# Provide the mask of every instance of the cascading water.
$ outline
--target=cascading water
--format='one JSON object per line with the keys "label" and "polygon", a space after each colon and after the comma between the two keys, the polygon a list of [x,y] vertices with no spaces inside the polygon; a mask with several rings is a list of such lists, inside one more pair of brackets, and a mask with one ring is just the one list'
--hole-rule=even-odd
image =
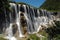
{"label": "cascading water", "polygon": [[[10,16],[10,24],[6,31],[8,31],[7,36],[6,38],[10,40],[15,40],[17,39],[13,36],[12,27],[13,23],[12,22],[11,12],[9,16]],[[14,3],[13,5],[15,5]],[[11,4],[11,6],[12,6],[12,5]]]}
{"label": "cascading water", "polygon": [[[20,17],[20,13],[22,12],[19,11],[18,15],[16,12],[16,23],[18,27],[19,35],[19,37],[24,37],[22,33],[21,26]],[[19,4],[19,8],[20,10],[20,5]],[[16,10],[17,10],[17,9],[16,8]]]}
{"label": "cascading water", "polygon": [[[28,9],[28,14],[26,10],[26,6],[24,5],[24,8],[25,8],[25,14],[24,15],[26,19],[27,22],[27,25],[28,25],[28,31],[30,33],[32,32],[32,33],[35,33],[38,32],[40,29],[41,28],[41,25],[44,25],[48,23],[48,17],[47,17],[46,10],[41,10],[42,13],[39,12],[39,10],[37,10],[35,11],[32,9],[32,7],[29,7],[27,6],[27,9]],[[41,14],[43,15],[41,17],[39,16]],[[35,14],[34,12],[36,12]],[[52,18],[50,17],[50,18]],[[37,14],[36,14],[37,13]],[[48,14],[49,15],[49,14]],[[32,25],[33,24],[33,25]]]}
{"label": "cascading water", "polygon": [[[23,13],[24,16],[26,20],[26,23],[27,23],[27,31],[30,34],[36,33],[39,32],[40,29],[41,29],[41,25],[45,25],[48,24],[49,21],[53,20],[53,15],[52,16],[51,13],[46,11],[46,10],[39,10],[39,9],[35,9],[33,7],[25,5],[22,4],[20,5],[19,3],[17,8],[17,4],[14,3],[10,3],[10,5],[12,10],[12,12],[9,13],[9,17],[8,18],[6,18],[6,26],[8,26],[8,24],[7,23],[9,23],[9,27],[6,28],[6,31],[7,31],[7,37],[6,38],[10,40],[17,40],[14,36],[14,34],[13,34],[13,26],[15,22],[15,24],[17,24],[17,31],[18,31],[18,35],[19,35],[19,37],[25,37],[22,32],[22,29],[23,27],[22,27],[22,23],[21,23],[21,13]],[[8,22],[8,20],[7,19],[9,18],[10,19],[10,22]],[[5,14],[5,18],[7,14]],[[22,7],[23,6],[23,8]],[[21,5],[22,5],[22,6]],[[21,11],[22,11],[22,12]]]}
{"label": "cascading water", "polygon": [[13,24],[11,22],[10,25],[8,29],[6,30],[8,30],[8,34],[6,38],[10,40],[15,40],[17,39],[13,36],[12,27]]}
{"label": "cascading water", "polygon": [[[32,22],[31,24],[32,20],[31,22],[30,12],[29,15],[26,10],[26,7],[27,6],[23,5],[25,10],[25,14],[24,15],[26,19],[27,23],[27,29],[29,33],[33,31],[32,26]],[[27,5],[28,10],[29,12],[29,7]]]}
{"label": "cascading water", "polygon": [[[27,14],[26,5],[23,5],[25,10],[24,16],[26,20],[27,24],[27,25],[29,28],[29,19]],[[27,27],[28,32],[29,30],[28,29]]]}

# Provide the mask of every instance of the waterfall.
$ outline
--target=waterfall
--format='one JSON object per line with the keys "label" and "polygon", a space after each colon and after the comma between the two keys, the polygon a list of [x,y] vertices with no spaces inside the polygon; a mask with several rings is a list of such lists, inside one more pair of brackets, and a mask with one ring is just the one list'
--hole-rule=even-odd
{"label": "waterfall", "polygon": [[[5,11],[5,20],[6,22],[5,22],[6,25],[5,26],[6,26],[6,33],[7,33],[7,37],[6,38],[10,40],[18,40],[15,37],[13,32],[13,26],[15,24],[17,25],[18,37],[26,37],[24,36],[22,28],[24,27],[22,26],[21,18],[22,18],[21,12],[23,14],[26,21],[26,27],[28,28],[26,29],[29,34],[33,34],[39,32],[39,30],[41,30],[42,29],[42,26],[41,25],[47,25],[49,22],[55,20],[54,16],[52,15],[52,12],[46,11],[46,10],[42,10],[42,9],[40,10],[39,9],[36,9],[30,6],[32,6],[24,5],[24,4],[15,4],[15,3],[10,3],[10,7],[12,11],[11,12],[7,13],[7,11]],[[7,15],[8,15],[8,16]],[[7,16],[7,17],[6,16]],[[4,30],[5,30],[5,29]]]}
{"label": "waterfall", "polygon": [[[30,26],[29,25],[29,19],[27,14],[26,5],[22,5],[24,6],[24,10],[25,10],[24,16],[26,20],[27,26],[28,27]],[[27,27],[27,31],[28,33],[29,31]]]}
{"label": "waterfall", "polygon": [[[26,19],[27,23],[27,29],[28,27],[27,31],[30,33],[32,31],[32,27],[31,18],[29,14],[28,14],[26,10],[26,6],[24,5],[25,10],[25,14],[24,15]],[[29,11],[29,7],[27,6],[28,11]]]}
{"label": "waterfall", "polygon": [[[18,25],[19,37],[24,37],[22,33],[21,26],[20,17],[20,13],[22,12],[19,11],[18,15],[16,12],[16,24]],[[19,6],[19,10],[20,9],[20,5],[17,6]],[[17,10],[17,9],[16,8],[16,10]]]}
{"label": "waterfall", "polygon": [[35,25],[38,25],[36,26],[36,30],[38,33],[41,27],[40,22],[41,17],[39,16],[40,14],[39,9],[37,9],[37,14],[38,16],[36,20],[37,20]]}
{"label": "waterfall", "polygon": [[10,40],[10,37],[11,39],[13,35],[12,32],[12,22],[7,30],[8,30],[8,35],[7,36],[9,40]]}
{"label": "waterfall", "polygon": [[[15,40],[17,39],[13,36],[12,27],[13,23],[11,22],[13,21],[11,15],[13,14],[9,13],[10,15],[9,14],[10,18],[10,23],[9,28],[8,26],[6,30],[7,32],[7,37],[4,37],[10,40]],[[14,3],[13,5],[15,5]],[[12,6],[12,5],[11,4],[11,6]],[[6,25],[7,25],[7,24],[6,23]]]}

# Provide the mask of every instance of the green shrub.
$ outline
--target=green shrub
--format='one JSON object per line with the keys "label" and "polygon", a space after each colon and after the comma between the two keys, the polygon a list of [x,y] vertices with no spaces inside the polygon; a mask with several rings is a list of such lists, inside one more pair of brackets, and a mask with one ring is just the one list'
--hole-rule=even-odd
{"label": "green shrub", "polygon": [[35,40],[40,40],[40,38],[35,35],[37,34],[31,34],[30,37],[30,39]]}
{"label": "green shrub", "polygon": [[51,11],[60,11],[60,0],[46,0],[40,7],[40,8],[45,9]]}

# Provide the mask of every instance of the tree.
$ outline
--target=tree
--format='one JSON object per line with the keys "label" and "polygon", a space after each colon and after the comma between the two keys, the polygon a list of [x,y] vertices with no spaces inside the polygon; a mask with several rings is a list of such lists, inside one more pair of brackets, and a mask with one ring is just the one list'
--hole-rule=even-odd
{"label": "tree", "polygon": [[2,30],[3,26],[4,25],[6,25],[2,23],[5,23],[6,14],[5,16],[7,10],[8,12],[9,10],[9,6],[10,8],[9,1],[10,0],[0,0],[0,32],[2,32],[3,28]]}
{"label": "tree", "polygon": [[0,0],[0,13],[3,13],[4,11],[4,9],[9,10],[9,0]]}
{"label": "tree", "polygon": [[60,21],[54,21],[56,26],[51,27],[46,29],[46,31],[49,35],[49,39],[47,40],[49,40],[53,39],[59,35],[60,35]]}
{"label": "tree", "polygon": [[51,10],[54,11],[60,11],[60,0],[46,0],[40,7],[40,8],[45,9],[51,11]]}

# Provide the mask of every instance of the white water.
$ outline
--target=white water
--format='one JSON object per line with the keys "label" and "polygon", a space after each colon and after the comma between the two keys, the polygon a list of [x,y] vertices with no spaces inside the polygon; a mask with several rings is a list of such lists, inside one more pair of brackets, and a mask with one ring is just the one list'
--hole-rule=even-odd
{"label": "white water", "polygon": [[[40,15],[40,13],[39,10],[37,10],[37,15],[39,16],[36,19],[35,14],[32,7],[31,8],[33,12],[33,13],[30,13],[28,14],[26,10],[26,6],[25,5],[23,5],[25,9],[24,17],[25,16],[27,23],[28,30],[27,31],[28,31],[28,33],[31,33],[32,32],[33,33],[39,32],[40,29],[41,29],[41,25],[46,25],[48,23],[49,20],[48,20],[48,17],[46,16],[46,10],[41,10],[43,12],[41,13],[43,16],[40,17],[39,15]],[[29,7],[27,6],[28,7],[28,11],[29,11]],[[33,21],[30,19],[33,18]],[[33,26],[34,26],[34,29],[33,29]],[[34,15],[32,16],[32,14]],[[49,13],[48,15],[50,15]],[[32,23],[34,24],[32,25]],[[51,18],[51,15],[50,18]],[[45,15],[45,16],[44,15]],[[31,16],[32,16],[32,17]]]}
{"label": "white water", "polygon": [[[10,23],[9,27],[8,27],[6,31],[7,31],[7,36],[4,38],[7,38],[9,40],[18,40],[13,36],[12,27],[13,23]],[[11,12],[9,16],[10,16],[10,22],[12,21]],[[14,5],[15,7],[15,4],[13,4],[10,6]]]}
{"label": "white water", "polygon": [[[34,12],[34,8],[32,7],[29,8],[29,6],[27,6],[29,12],[27,13],[26,5],[23,5],[25,12],[23,12],[24,16],[25,17],[27,24],[27,32],[33,34],[33,33],[36,33],[39,32],[40,29],[42,29],[41,25],[45,25],[48,24],[49,21],[53,20],[53,17],[50,12],[46,12],[46,10],[41,10],[42,13],[40,13],[40,11],[37,9],[37,13]],[[23,33],[22,33],[22,26],[21,26],[21,21],[20,21],[21,15],[20,14],[21,14],[20,7],[22,6],[20,4],[18,4],[18,10],[19,10],[17,13],[17,5],[14,3],[9,4],[11,5],[12,8],[11,9],[13,8],[14,5],[14,10],[15,10],[15,13],[13,13],[14,14],[16,15],[15,23],[17,24],[18,29],[17,29],[19,34],[18,35],[19,35],[19,37],[26,37],[23,35]],[[13,18],[12,18],[12,13],[9,13],[9,17],[10,17],[10,24],[9,27],[6,29],[8,32],[7,32],[8,36],[6,38],[10,40],[18,40],[13,36],[14,35],[12,31],[13,30],[13,27],[12,27],[13,26],[13,22],[12,22],[13,21]],[[31,12],[31,9],[32,9],[33,12]],[[37,14],[37,17],[35,16]],[[39,15],[42,14],[42,16]],[[6,20],[6,22],[9,22]],[[6,23],[6,26],[7,26],[7,23]],[[32,8],[30,9],[30,8]],[[6,16],[6,14],[5,15]]]}
{"label": "white water", "polygon": [[[21,14],[20,10],[18,14],[15,15],[17,15],[16,20],[16,24],[18,25],[19,37],[24,37],[23,33],[22,35],[21,25],[20,18],[20,12]],[[20,7],[20,5],[18,6]],[[20,9],[21,8],[19,8],[19,9]],[[17,10],[17,9],[16,8],[16,10]]]}
{"label": "white water", "polygon": [[21,31],[21,26],[20,22],[21,24],[20,19],[20,11],[19,14],[17,16],[19,15],[19,17],[17,17],[16,23],[18,26],[19,37],[24,37]]}
{"label": "white water", "polygon": [[8,29],[8,36],[6,38],[10,40],[15,40],[17,39],[13,36],[12,27],[13,24],[11,22],[10,25]]}
{"label": "white water", "polygon": [[[24,16],[25,16],[27,23],[27,27],[28,27],[27,30],[29,33],[33,31],[33,29],[32,29],[32,22],[31,22],[31,18],[30,15],[27,13],[27,11],[26,11],[26,6],[25,5],[23,5],[25,9],[25,13]],[[28,6],[27,6],[28,7]],[[29,9],[29,8],[28,9]]]}

